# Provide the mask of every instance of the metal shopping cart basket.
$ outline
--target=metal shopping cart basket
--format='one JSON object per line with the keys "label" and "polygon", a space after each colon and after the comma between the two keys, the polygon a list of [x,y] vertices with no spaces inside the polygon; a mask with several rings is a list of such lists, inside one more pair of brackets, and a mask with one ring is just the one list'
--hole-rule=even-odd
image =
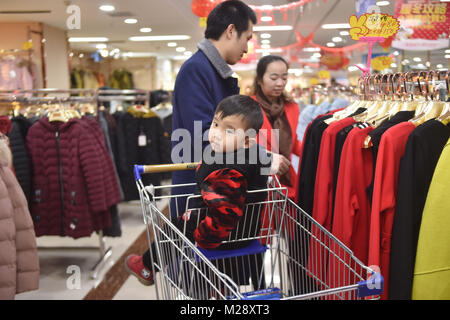
{"label": "metal shopping cart basket", "polygon": [[220,246],[229,248],[220,250],[207,250],[197,247],[194,240],[186,236],[186,228],[181,227],[168,213],[158,209],[157,202],[167,200],[170,208],[180,217],[189,210],[190,213],[196,212],[198,217],[204,217],[208,209],[200,206],[192,208],[191,204],[201,196],[192,194],[170,195],[170,190],[195,184],[156,186],[144,186],[140,174],[170,171],[196,169],[197,163],[171,165],[135,166],[135,177],[140,197],[144,222],[146,226],[153,267],[156,295],[158,300],[193,299],[310,299],[323,300],[377,299],[383,290],[383,277],[357,259],[349,249],[287,197],[287,190],[280,185],[276,176],[270,177],[267,189],[248,191],[250,193],[265,193],[264,200],[246,204],[244,214],[237,227]]}

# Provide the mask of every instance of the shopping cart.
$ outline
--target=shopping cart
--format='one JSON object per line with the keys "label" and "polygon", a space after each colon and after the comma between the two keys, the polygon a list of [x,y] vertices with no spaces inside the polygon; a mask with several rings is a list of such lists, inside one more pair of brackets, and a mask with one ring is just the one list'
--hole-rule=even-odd
{"label": "shopping cart", "polygon": [[144,186],[140,174],[182,170],[196,169],[197,163],[184,164],[143,166],[136,165],[134,170],[151,252],[156,294],[158,300],[193,299],[314,299],[318,300],[377,299],[383,290],[383,277],[357,259],[349,249],[287,197],[287,189],[281,186],[276,176],[270,177],[267,189],[248,191],[248,193],[263,193],[265,200],[246,204],[245,211],[238,225],[221,246],[228,246],[228,250],[207,250],[197,247],[194,240],[186,235],[186,227],[180,227],[178,218],[171,218],[169,212],[157,209],[162,200],[167,202],[180,217],[186,212],[194,213],[199,222],[207,213],[207,208],[202,206],[192,207],[192,205],[201,203],[199,195],[191,194],[169,195],[173,188],[191,186],[195,184],[156,186]]}

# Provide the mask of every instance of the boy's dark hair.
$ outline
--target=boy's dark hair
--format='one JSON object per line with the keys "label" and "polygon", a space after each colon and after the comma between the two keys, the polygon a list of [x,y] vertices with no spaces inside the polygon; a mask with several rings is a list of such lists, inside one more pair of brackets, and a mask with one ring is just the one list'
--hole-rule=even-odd
{"label": "boy's dark hair", "polygon": [[254,129],[257,133],[262,126],[264,120],[262,111],[260,105],[255,100],[248,96],[242,95],[233,95],[226,98],[221,101],[216,109],[215,114],[219,116],[222,119],[228,116],[235,115],[242,116],[246,124],[246,130]]}
{"label": "boy's dark hair", "polygon": [[251,20],[253,24],[257,24],[257,18],[255,13],[251,8],[241,1],[237,0],[228,0],[217,5],[209,14],[207,20],[207,26],[205,32],[205,38],[208,39],[218,40],[223,33],[230,24],[234,24],[239,36],[249,28],[249,20]]}

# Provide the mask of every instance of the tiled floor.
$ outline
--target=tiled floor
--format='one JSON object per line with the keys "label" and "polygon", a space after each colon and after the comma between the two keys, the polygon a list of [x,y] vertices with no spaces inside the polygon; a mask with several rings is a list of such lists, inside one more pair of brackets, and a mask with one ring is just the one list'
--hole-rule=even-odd
{"label": "tiled floor", "polygon": [[[121,220],[122,234],[121,238],[106,238],[106,248],[112,247],[112,254],[96,279],[91,279],[91,270],[95,265],[100,256],[98,249],[85,250],[81,247],[99,247],[99,237],[95,234],[88,238],[76,239],[50,236],[46,236],[37,238],[40,266],[40,290],[15,295],[17,300],[50,300],[54,299],[65,300],[82,300],[88,292],[102,281],[105,274],[116,262],[123,263],[119,258],[145,229],[139,200],[120,204],[119,209]],[[113,299],[136,299],[140,300],[155,299],[154,286],[146,287],[139,283],[135,277],[129,277]],[[162,201],[158,205],[161,209],[167,204]],[[53,249],[55,247],[70,247],[70,249],[64,248]],[[44,249],[51,246],[52,249]]]}

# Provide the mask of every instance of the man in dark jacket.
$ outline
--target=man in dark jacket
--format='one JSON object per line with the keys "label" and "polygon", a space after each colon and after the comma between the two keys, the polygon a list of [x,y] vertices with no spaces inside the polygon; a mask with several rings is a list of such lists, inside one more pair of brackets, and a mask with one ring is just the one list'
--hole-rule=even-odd
{"label": "man in dark jacket", "polygon": [[[233,72],[229,66],[237,63],[248,50],[248,41],[252,38],[253,26],[257,21],[256,16],[252,9],[240,1],[231,0],[223,2],[215,7],[208,16],[205,37],[198,45],[199,50],[183,64],[177,76],[175,84],[173,100],[172,141],[172,159],[173,163],[199,161],[202,157],[202,152],[208,143],[202,139],[204,132],[210,127],[216,107],[225,97],[239,93],[238,80],[232,76]],[[190,171],[172,172],[172,184],[179,184],[196,182],[194,172]],[[194,193],[194,187],[173,188],[172,194]],[[178,202],[178,208],[184,212],[185,201]],[[186,133],[191,138],[190,142],[182,141]],[[172,209],[171,215],[176,216],[181,213]]]}

